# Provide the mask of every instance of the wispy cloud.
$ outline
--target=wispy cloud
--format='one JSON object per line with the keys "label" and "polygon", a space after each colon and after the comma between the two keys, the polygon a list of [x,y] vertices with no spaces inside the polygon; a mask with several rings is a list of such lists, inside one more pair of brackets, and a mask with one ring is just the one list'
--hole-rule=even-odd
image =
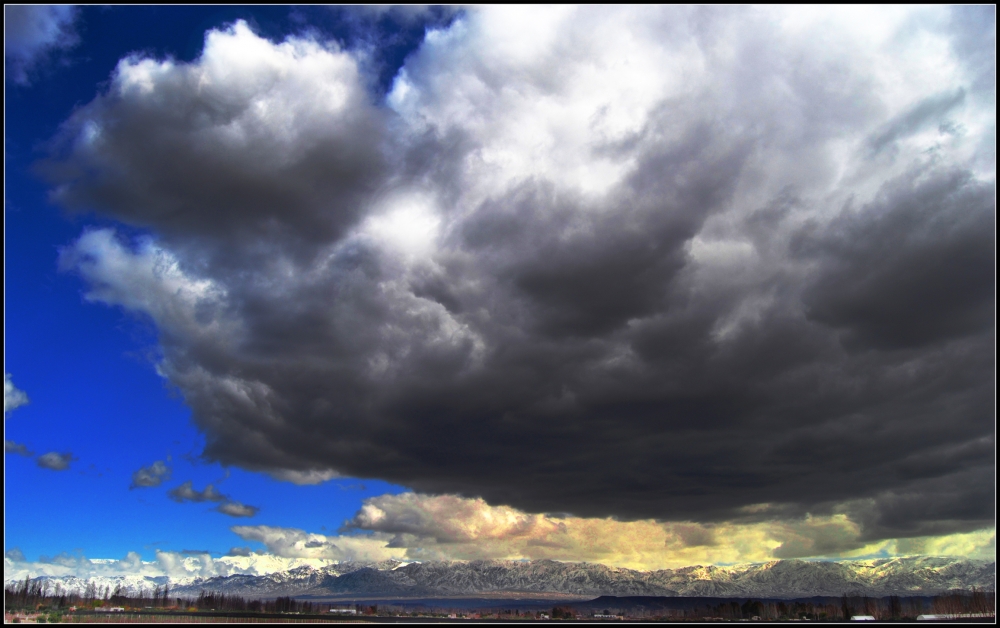
{"label": "wispy cloud", "polygon": [[29,76],[40,60],[53,50],[70,47],[76,44],[78,39],[74,26],[78,13],[78,8],[67,5],[4,5],[4,42],[5,64],[9,76],[16,82],[23,84],[29,82]]}
{"label": "wispy cloud", "polygon": [[29,457],[34,455],[34,452],[28,449],[26,445],[5,439],[4,441],[5,453],[10,453]]}
{"label": "wispy cloud", "polygon": [[228,501],[221,504],[215,509],[219,512],[234,517],[251,517],[255,515],[259,512],[259,508],[253,506],[245,505],[239,502],[233,501]]}

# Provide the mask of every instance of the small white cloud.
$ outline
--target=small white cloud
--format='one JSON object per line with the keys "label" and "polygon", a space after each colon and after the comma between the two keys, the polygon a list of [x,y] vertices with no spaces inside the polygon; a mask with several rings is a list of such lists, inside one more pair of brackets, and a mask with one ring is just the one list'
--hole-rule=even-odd
{"label": "small white cloud", "polygon": [[26,404],[30,401],[27,395],[13,384],[9,373],[5,373],[4,384],[4,412],[5,418],[8,413],[21,406]]}
{"label": "small white cloud", "polygon": [[191,481],[187,481],[181,485],[168,491],[168,496],[173,500],[182,503],[186,501],[197,502],[203,502],[207,501],[220,502],[226,501],[226,497],[217,491],[212,484],[207,485],[205,489],[201,491],[193,489]]}
{"label": "small white cloud", "polygon": [[133,473],[131,488],[152,487],[158,486],[170,477],[171,471],[170,467],[163,461],[158,460],[146,467],[143,467]]}
{"label": "small white cloud", "polygon": [[77,459],[72,453],[68,452],[63,453],[53,452],[49,452],[38,457],[36,463],[41,467],[56,471],[62,471],[68,469],[71,462]]}
{"label": "small white cloud", "polygon": [[24,444],[4,439],[5,453],[10,453],[29,457],[33,455],[33,452],[28,449]]}
{"label": "small white cloud", "polygon": [[218,506],[216,510],[221,513],[234,517],[251,517],[257,514],[259,508],[253,506],[245,505],[239,502],[229,501]]}

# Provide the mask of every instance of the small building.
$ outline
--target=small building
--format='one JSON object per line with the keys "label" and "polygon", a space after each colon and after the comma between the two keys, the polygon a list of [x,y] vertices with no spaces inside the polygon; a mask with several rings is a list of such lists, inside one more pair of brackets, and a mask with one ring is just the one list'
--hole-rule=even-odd
{"label": "small building", "polygon": [[338,614],[357,615],[358,611],[357,611],[356,607],[333,607],[328,610],[329,613]]}
{"label": "small building", "polygon": [[851,617],[851,621],[875,621],[875,617],[870,615],[856,615]]}

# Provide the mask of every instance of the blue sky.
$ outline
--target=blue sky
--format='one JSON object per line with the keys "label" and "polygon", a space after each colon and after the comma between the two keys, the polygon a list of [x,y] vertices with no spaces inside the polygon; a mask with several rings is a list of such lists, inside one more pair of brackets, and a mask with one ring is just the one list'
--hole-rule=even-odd
{"label": "blue sky", "polygon": [[641,568],[766,560],[928,554],[993,557],[994,444],[995,11],[991,7],[815,8],[619,8],[6,7],[5,23],[5,552],[18,570],[80,569],[57,555],[121,559],[131,551],[168,572],[171,553],[265,553],[289,560],[531,558],[592,561]]}
{"label": "blue sky", "polygon": [[[44,145],[74,108],[91,100],[122,57],[135,52],[190,61],[201,52],[206,31],[245,18],[265,35],[278,41],[306,25],[350,48],[360,40],[393,37],[393,46],[378,60],[387,68],[378,77],[380,88],[421,40],[425,25],[442,23],[440,15],[351,17],[346,11],[309,8],[81,7],[66,30],[75,34],[70,45],[42,48],[23,82],[12,81],[10,67],[6,84],[5,205],[5,363],[15,386],[26,393],[31,402],[12,411],[5,425],[6,437],[38,453],[70,451],[75,458],[65,473],[39,467],[33,457],[6,455],[5,550],[18,546],[28,558],[81,551],[92,557],[119,557],[132,550],[151,560],[156,549],[227,551],[233,546],[251,546],[228,530],[235,520],[212,510],[215,504],[176,504],[163,490],[189,480],[200,490],[210,483],[229,496],[259,508],[269,524],[332,531],[357,511],[363,497],[403,491],[402,487],[375,480],[344,479],[313,486],[300,486],[200,459],[204,438],[192,424],[182,397],[155,372],[156,332],[148,320],[110,307],[86,303],[81,297],[86,288],[78,276],[57,271],[57,252],[87,227],[109,223],[97,215],[70,216],[46,200],[48,189],[32,172],[31,165],[43,154]],[[128,490],[133,472],[158,460],[170,461],[172,476],[162,487]]]}

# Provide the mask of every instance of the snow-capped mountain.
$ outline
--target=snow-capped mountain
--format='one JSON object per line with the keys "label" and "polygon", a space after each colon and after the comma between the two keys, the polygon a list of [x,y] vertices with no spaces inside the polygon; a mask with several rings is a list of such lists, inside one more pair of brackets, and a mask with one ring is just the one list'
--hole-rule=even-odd
{"label": "snow-capped mountain", "polygon": [[124,592],[133,593],[170,583],[172,596],[197,596],[201,591],[241,595],[247,597],[305,596],[325,598],[361,598],[451,597],[532,593],[539,594],[586,596],[614,595],[619,596],[757,597],[790,598],[863,592],[873,596],[935,594],[957,589],[995,589],[995,561],[931,557],[913,557],[837,562],[782,560],[759,564],[728,566],[701,566],[645,572],[590,563],[564,563],[548,560],[402,563],[398,562],[299,564],[287,569],[262,573],[284,560],[254,562],[253,557],[235,557],[249,559],[233,567],[257,571],[210,577],[169,578],[165,576],[44,576],[52,590],[84,592],[89,581],[113,591],[119,584]]}

